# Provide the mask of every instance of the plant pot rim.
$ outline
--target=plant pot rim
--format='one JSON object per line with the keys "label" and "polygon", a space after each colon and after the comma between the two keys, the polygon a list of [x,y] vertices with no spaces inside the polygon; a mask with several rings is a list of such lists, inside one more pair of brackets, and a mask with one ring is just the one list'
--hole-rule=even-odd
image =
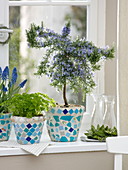
{"label": "plant pot rim", "polygon": [[43,115],[41,116],[36,116],[31,118],[16,116],[12,116],[12,118],[11,118],[13,123],[27,123],[34,122],[32,123],[37,122],[41,122],[45,121],[45,119]]}
{"label": "plant pot rim", "polygon": [[53,115],[56,116],[54,115],[59,116],[61,115],[62,117],[62,115],[65,116],[72,116],[76,115],[74,116],[78,115],[79,115],[79,116],[83,114],[85,110],[85,107],[81,105],[75,105],[71,107],[63,107],[57,106],[59,107],[52,107],[49,111],[47,115],[49,116]]}
{"label": "plant pot rim", "polygon": [[69,106],[65,106],[64,104],[58,104],[54,107],[61,108],[69,108],[73,107],[72,108],[77,107],[81,108],[79,107],[85,107],[85,106],[77,104],[69,104]]}
{"label": "plant pot rim", "polygon": [[0,116],[5,115],[13,114],[10,112],[6,112],[8,113],[0,113]]}
{"label": "plant pot rim", "polygon": [[59,104],[57,105],[53,108],[57,108],[58,110],[58,108],[63,109],[69,109],[73,108],[71,109],[78,108],[85,108],[85,106],[81,105],[73,104],[69,104],[68,108],[67,106],[64,106],[64,104]]}
{"label": "plant pot rim", "polygon": [[9,118],[12,116],[12,113],[4,113],[0,114],[0,119],[3,119],[4,117]]}

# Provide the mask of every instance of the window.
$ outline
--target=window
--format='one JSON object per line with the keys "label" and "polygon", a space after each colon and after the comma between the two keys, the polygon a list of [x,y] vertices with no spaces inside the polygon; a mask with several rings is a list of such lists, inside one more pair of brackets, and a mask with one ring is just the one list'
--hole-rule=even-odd
{"label": "window", "polygon": [[[10,7],[10,26],[14,31],[11,42],[9,47],[10,51],[9,56],[9,61],[10,67],[17,66],[22,74],[22,76],[26,77],[29,81],[27,83],[29,90],[30,88],[29,92],[33,92],[38,91],[47,93],[48,95],[56,100],[56,102],[61,103],[63,102],[61,96],[63,96],[59,93],[60,92],[56,93],[56,89],[50,86],[50,82],[46,76],[38,77],[40,76],[35,76],[34,73],[38,71],[37,70],[36,68],[39,64],[44,54],[44,49],[36,50],[38,49],[29,49],[27,43],[26,37],[26,33],[25,31],[29,28],[31,23],[35,23],[39,25],[40,25],[42,21],[44,22],[44,26],[48,27],[57,32],[61,32],[62,28],[63,27],[65,23],[67,18],[71,18],[72,23],[72,36],[77,36],[77,35],[86,37],[86,25],[87,8],[84,6],[37,6],[30,6],[25,6],[21,7]],[[73,103],[84,104],[85,106],[85,102],[82,102],[81,91],[80,91],[78,95],[75,95],[68,90],[69,97],[69,103]],[[29,9],[29,14],[28,12]],[[58,16],[59,13],[59,18]]]}
{"label": "window", "polygon": [[[8,45],[0,46],[0,50],[3,52],[0,59],[0,66],[4,67],[4,66],[10,64],[13,68],[13,65],[17,64],[24,76],[30,77],[30,84],[29,84],[31,92],[38,91],[42,91],[42,87],[40,82],[41,80],[35,76],[30,76],[33,75],[30,70],[27,72],[28,68],[34,72],[37,72],[32,68],[38,66],[39,61],[42,57],[43,51],[40,50],[28,49],[27,44],[25,40],[25,29],[27,29],[30,23],[34,22],[40,24],[42,20],[45,21],[46,26],[50,26],[53,29],[60,31],[64,23],[64,19],[68,16],[72,16],[74,10],[82,9],[85,15],[86,20],[81,22],[84,26],[87,25],[82,33],[77,30],[77,34],[84,34],[87,38],[87,39],[92,41],[98,45],[104,45],[104,20],[105,16],[103,7],[105,6],[104,0],[89,0],[85,1],[85,0],[78,1],[74,0],[66,1],[67,0],[59,1],[61,0],[55,1],[50,0],[44,1],[9,1],[10,10],[7,5],[9,0],[1,0],[1,3],[6,6],[7,6],[5,12],[0,5],[0,10],[4,15],[0,17],[0,24],[7,25],[10,19],[10,27],[14,29],[14,33],[15,37],[13,38],[18,38],[20,34],[21,42],[19,47],[17,43],[12,47],[13,43],[10,44],[10,62],[8,56]],[[50,90],[43,89],[47,92],[53,92],[51,97],[56,96],[54,99],[60,103],[61,99],[59,93],[57,94],[52,87],[48,86],[48,89],[51,88]],[[98,92],[103,90],[104,85],[103,80],[98,78],[105,74],[101,71],[96,78],[100,85],[100,89],[98,89]],[[9,11],[11,15],[12,11],[16,17],[10,18],[13,16],[8,17]],[[87,100],[89,106],[92,106],[89,98]],[[101,10],[98,10],[101,4],[103,6]],[[77,27],[73,27],[74,32],[76,32]],[[78,21],[74,15],[75,23]],[[18,39],[14,39],[15,42],[20,40]],[[14,48],[14,46],[17,50],[17,55]],[[12,50],[14,50],[14,54],[12,56]],[[42,84],[48,80],[45,79]],[[39,60],[33,61],[38,58]],[[20,51],[20,56],[18,51],[18,50]],[[20,30],[18,29],[20,25]],[[26,75],[23,73],[28,73]],[[74,13],[75,16],[76,10]],[[22,69],[21,67],[22,64]]]}

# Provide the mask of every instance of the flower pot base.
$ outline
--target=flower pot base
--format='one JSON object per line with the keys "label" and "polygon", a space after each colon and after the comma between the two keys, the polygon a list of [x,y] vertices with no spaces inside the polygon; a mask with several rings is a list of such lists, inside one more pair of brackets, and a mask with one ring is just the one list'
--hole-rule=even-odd
{"label": "flower pot base", "polygon": [[17,139],[17,141],[18,143],[23,145],[26,144],[30,144],[39,143],[40,141],[41,135],[42,133],[43,123],[33,123],[23,124],[25,123],[19,124],[15,123],[14,126]]}
{"label": "flower pot base", "polygon": [[0,116],[0,141],[5,141],[9,140],[10,133],[11,129],[11,115],[13,114],[10,113],[8,114],[4,114]]}
{"label": "flower pot base", "polygon": [[60,109],[56,108],[54,109],[52,108],[49,120],[47,120],[47,127],[49,135],[52,141],[59,142],[73,142],[77,140],[78,135],[81,124],[82,116],[83,118],[84,107],[79,107],[77,108],[68,108],[64,109],[58,108]]}
{"label": "flower pot base", "polygon": [[[17,140],[18,143],[23,145],[30,144],[39,143],[40,141],[40,140],[42,133],[43,127],[44,121],[43,123],[43,118],[40,117],[35,119],[39,119],[39,122],[38,120],[34,120],[34,118],[30,119],[18,117],[13,117],[14,127]],[[15,122],[18,120],[20,122]]]}
{"label": "flower pot base", "polygon": [[50,137],[51,139],[51,141],[56,142],[73,142],[77,141],[77,137],[70,137],[70,139],[64,136],[58,139],[58,137],[55,137],[55,139],[52,139],[52,137]]}

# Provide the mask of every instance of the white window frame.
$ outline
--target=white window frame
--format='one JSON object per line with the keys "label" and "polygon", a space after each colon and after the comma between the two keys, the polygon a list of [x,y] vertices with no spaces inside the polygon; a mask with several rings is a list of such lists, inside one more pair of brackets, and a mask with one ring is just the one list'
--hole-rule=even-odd
{"label": "white window frame", "polygon": [[[0,25],[9,26],[9,6],[36,6],[57,5],[61,6],[64,5],[83,5],[81,6],[86,5],[88,6],[88,15],[87,21],[88,19],[87,33],[88,31],[87,38],[88,40],[93,42],[97,45],[100,46],[104,46],[105,44],[105,17],[106,19],[105,13],[106,5],[105,7],[106,1],[107,0],[94,0],[68,1],[64,1],[64,0],[60,2],[59,0],[53,2],[52,0],[40,1],[18,1],[0,0]],[[106,144],[97,143],[95,144],[81,143],[78,141],[71,147],[72,146],[67,144],[63,145],[54,144],[53,146],[48,147],[45,151],[45,153],[57,153],[72,152],[93,151],[101,151],[101,150],[105,151],[106,149]],[[5,66],[9,65],[9,47],[6,43],[6,45],[0,45],[0,67],[4,68]],[[13,155],[21,155],[28,154],[18,148],[2,148],[1,150],[0,148],[1,153],[0,156]],[[100,76],[101,81],[99,86],[100,87],[97,92],[98,93],[103,93],[104,91],[104,71],[101,71],[98,76]],[[91,103],[92,102],[87,99],[88,103],[87,106],[89,105],[90,107]]]}
{"label": "white window frame", "polygon": [[[55,1],[51,0],[41,1],[18,1],[0,0],[0,13],[1,11],[0,20],[0,25],[9,26],[9,6],[51,6],[49,5],[57,6],[61,6],[65,5],[69,6],[73,5],[74,6],[87,6],[88,10],[86,11],[88,12],[87,17],[88,15],[87,22],[88,22],[87,27],[87,39],[95,44],[99,46],[104,46],[105,44],[105,21],[106,17],[105,12],[106,6],[106,0],[89,0],[65,1],[66,0],[60,1],[61,0]],[[4,68],[5,66],[9,65],[9,46],[7,45],[0,45],[0,52],[1,50],[0,57],[0,67]],[[98,84],[98,89],[97,87],[96,93],[101,94],[105,93],[104,92],[104,66],[101,71],[99,71],[96,75],[96,80]],[[88,97],[90,98],[87,98],[87,112],[92,113],[90,112],[93,111],[88,108],[92,108],[92,98]]]}

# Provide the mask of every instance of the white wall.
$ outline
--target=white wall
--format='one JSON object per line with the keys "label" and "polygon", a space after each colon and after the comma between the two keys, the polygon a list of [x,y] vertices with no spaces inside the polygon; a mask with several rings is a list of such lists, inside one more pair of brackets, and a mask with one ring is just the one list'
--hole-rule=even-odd
{"label": "white wall", "polygon": [[[35,170],[51,170],[49,169],[55,170],[59,169],[64,170],[79,170],[77,169],[84,170],[113,170],[113,157],[112,155],[105,152],[86,152],[84,153],[80,153],[58,154],[48,154],[42,155],[38,157],[31,156],[24,156],[0,157],[0,165],[1,169],[6,170],[10,169],[17,170],[23,170],[21,169],[28,170],[28,169]],[[122,115],[120,116],[121,120],[122,129],[122,134],[127,133],[127,130],[123,130],[128,128],[128,118],[127,114],[128,110],[127,111],[128,105],[127,101],[128,97],[128,93],[126,93],[128,85],[127,79],[126,78],[128,74],[127,68],[128,64],[128,61],[126,57],[128,53],[127,43],[128,35],[125,34],[125,30],[126,32],[128,24],[123,26],[123,24],[127,24],[127,8],[128,4],[127,0],[124,0],[125,4],[124,5],[122,1],[121,3],[121,11],[120,18],[122,19],[120,25],[122,28],[120,34],[120,40],[121,38],[120,45],[120,51],[119,53],[121,57],[120,60],[120,106]],[[107,2],[106,17],[107,15],[106,30],[106,43],[109,42],[111,43],[111,38],[115,40],[116,39],[115,35],[116,31],[116,18],[116,8],[114,8],[116,4],[116,0],[106,0]],[[111,89],[112,86],[109,86],[110,82],[115,85],[115,81],[113,82],[111,77],[111,80],[109,76],[106,80],[106,92]],[[110,80],[108,86],[107,84],[108,80]],[[113,91],[115,90],[115,86],[113,86]],[[110,10],[112,6],[114,6],[111,11]],[[108,21],[114,21],[110,24],[111,22]],[[113,78],[115,75],[114,73]],[[113,23],[113,28],[112,26]],[[106,67],[107,69],[107,64]],[[125,116],[124,118],[122,117]]]}
{"label": "white wall", "polygon": [[[112,45],[114,46],[116,51],[118,50],[116,49],[117,43],[117,0],[106,0],[106,31],[106,44],[110,45],[111,47]],[[116,73],[117,57],[116,58],[112,60],[106,61],[105,66],[105,93],[108,95],[112,95],[117,96],[117,86]]]}
{"label": "white wall", "polygon": [[[119,38],[119,49],[118,53],[119,67],[119,102],[120,110],[119,108],[120,114],[119,116],[120,120],[120,131],[121,135],[128,135],[128,91],[127,93],[128,89],[128,1],[126,0],[121,1],[121,0],[119,2]],[[124,161],[124,165],[123,170],[127,170],[128,168],[128,157],[125,157]]]}
{"label": "white wall", "polygon": [[105,152],[80,152],[82,153],[78,153],[60,154],[47,154],[41,155],[38,157],[30,155],[31,156],[22,156],[4,157],[0,157],[0,169],[7,170],[51,170],[113,170],[113,155]]}

